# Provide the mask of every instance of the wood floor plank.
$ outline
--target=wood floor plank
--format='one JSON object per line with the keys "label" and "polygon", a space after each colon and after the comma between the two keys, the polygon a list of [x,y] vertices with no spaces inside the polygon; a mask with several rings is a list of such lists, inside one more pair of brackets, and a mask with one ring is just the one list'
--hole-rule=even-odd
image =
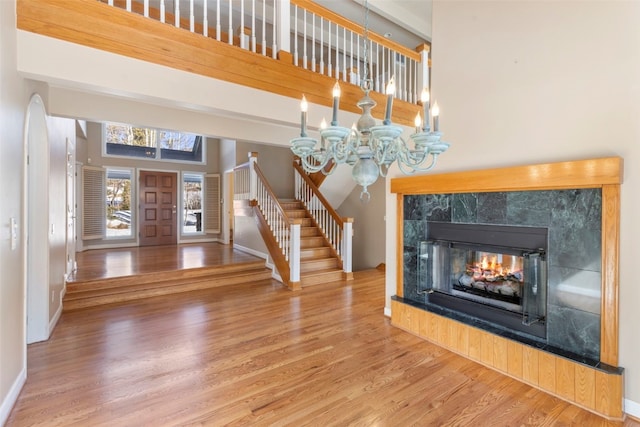
{"label": "wood floor plank", "polygon": [[[383,315],[385,273],[372,271],[356,273],[353,281],[332,283],[291,292],[275,281],[235,285],[63,313],[49,341],[28,346],[28,378],[6,426],[156,426],[197,425],[214,426],[333,425],[337,426],[526,425],[622,425],[605,423],[603,419],[395,327]],[[627,419],[624,426],[640,426]]]}

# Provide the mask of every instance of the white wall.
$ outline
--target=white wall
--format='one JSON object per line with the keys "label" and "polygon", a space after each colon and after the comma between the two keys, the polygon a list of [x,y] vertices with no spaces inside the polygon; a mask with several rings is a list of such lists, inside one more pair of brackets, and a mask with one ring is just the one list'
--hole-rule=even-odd
{"label": "white wall", "polygon": [[49,260],[49,285],[46,297],[49,303],[49,334],[61,313],[63,292],[65,285],[66,259],[66,232],[67,228],[66,203],[66,179],[67,165],[66,156],[67,150],[66,139],[75,140],[75,121],[70,119],[47,117],[47,127],[49,138],[49,176],[47,188],[48,198]]}
{"label": "white wall", "polygon": [[17,75],[16,67],[15,2],[0,1],[0,181],[2,185],[0,209],[0,425],[4,423],[25,379],[26,366],[25,307],[25,292],[23,284],[23,246],[20,238],[15,249],[10,248],[10,218],[16,218],[19,236],[24,232],[22,218],[23,131],[25,110],[27,99],[24,80]]}
{"label": "white wall", "polygon": [[236,158],[237,164],[248,162],[248,152],[255,152],[258,154],[257,163],[260,169],[268,180],[271,187],[278,198],[293,198],[294,188],[293,152],[287,147],[282,147],[249,143],[238,141],[236,147]]}
{"label": "white wall", "polygon": [[[637,326],[640,322],[640,288],[637,284],[637,255],[636,242],[640,236],[640,199],[635,195],[640,183],[640,2],[443,1],[435,1],[433,9],[432,91],[441,108],[440,124],[446,140],[452,143],[450,150],[442,156],[437,172],[592,158],[617,155],[623,157],[625,164],[622,191],[620,284],[620,365],[625,368],[625,391],[628,412],[640,417],[640,343],[637,338]],[[395,195],[387,194],[387,242],[395,242]],[[395,293],[395,268],[387,268],[387,298]],[[395,257],[395,244],[387,245],[387,267]]]}
{"label": "white wall", "polygon": [[357,185],[337,210],[340,216],[354,218],[353,229],[353,259],[352,270],[357,271],[374,268],[385,261],[385,218],[385,182],[384,178],[380,178],[368,188],[371,200],[367,203],[362,203],[360,196],[363,187]]}

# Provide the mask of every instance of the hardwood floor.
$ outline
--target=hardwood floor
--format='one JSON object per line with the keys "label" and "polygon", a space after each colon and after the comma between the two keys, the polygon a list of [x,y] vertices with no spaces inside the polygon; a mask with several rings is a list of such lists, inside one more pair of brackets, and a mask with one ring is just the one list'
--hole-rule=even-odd
{"label": "hardwood floor", "polygon": [[459,425],[488,426],[639,426],[635,422],[613,423],[454,354],[393,327],[383,315],[384,297],[384,275],[377,270],[356,273],[354,281],[329,283],[292,292],[273,280],[153,298],[139,301],[64,313],[50,340],[28,346],[28,380],[6,425],[11,426],[120,426],[235,425],[428,426]]}

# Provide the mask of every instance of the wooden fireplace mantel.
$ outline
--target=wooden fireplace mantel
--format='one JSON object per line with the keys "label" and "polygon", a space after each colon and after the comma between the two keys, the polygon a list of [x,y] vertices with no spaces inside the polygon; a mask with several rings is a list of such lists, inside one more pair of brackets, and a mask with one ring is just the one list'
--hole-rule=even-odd
{"label": "wooden fireplace mantel", "polygon": [[[602,193],[602,218],[601,349],[600,362],[611,367],[618,367],[619,329],[619,261],[620,194],[623,162],[620,157],[603,158],[490,169],[396,178],[391,180],[391,193],[397,193],[397,265],[396,292],[398,297],[403,297],[403,199],[405,195],[574,189],[581,188],[600,188]],[[414,333],[550,393],[611,419],[621,419],[624,415],[622,408],[623,384],[621,374],[606,374],[579,364],[505,339],[415,308],[393,300],[392,305],[392,321],[394,325]],[[513,352],[526,362],[517,364],[514,371],[510,365]],[[535,373],[527,361],[535,361]],[[545,359],[546,363],[538,362]]]}

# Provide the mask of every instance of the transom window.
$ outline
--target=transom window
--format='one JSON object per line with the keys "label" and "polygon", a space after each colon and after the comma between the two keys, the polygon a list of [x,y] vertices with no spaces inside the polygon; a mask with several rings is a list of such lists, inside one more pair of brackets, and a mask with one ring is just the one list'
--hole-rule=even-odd
{"label": "transom window", "polygon": [[112,156],[142,158],[154,160],[186,162],[204,163],[204,150],[203,137],[195,134],[168,130],[136,127],[131,125],[107,122],[103,126],[103,151],[106,156]]}

